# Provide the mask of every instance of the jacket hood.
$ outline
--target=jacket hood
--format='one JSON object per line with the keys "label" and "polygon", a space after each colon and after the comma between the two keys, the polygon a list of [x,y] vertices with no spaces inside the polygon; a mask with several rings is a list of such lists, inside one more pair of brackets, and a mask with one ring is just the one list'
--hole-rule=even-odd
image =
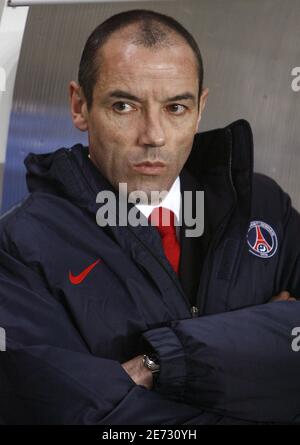
{"label": "jacket hood", "polygon": [[[190,155],[184,167],[198,179],[205,189],[210,188],[219,196],[220,206],[223,201],[222,196],[228,200],[228,195],[233,200],[239,200],[242,211],[248,213],[251,191],[251,181],[253,170],[253,145],[251,128],[248,122],[244,120],[239,120],[223,128],[216,129],[196,134]],[[45,154],[29,154],[24,161],[27,171],[26,179],[29,192],[44,192],[54,194],[65,198],[81,207],[88,207],[91,201],[95,202],[95,195],[101,190],[114,190],[110,184],[100,173],[88,157],[88,148],[78,144],[70,148],[61,148],[53,152]]]}

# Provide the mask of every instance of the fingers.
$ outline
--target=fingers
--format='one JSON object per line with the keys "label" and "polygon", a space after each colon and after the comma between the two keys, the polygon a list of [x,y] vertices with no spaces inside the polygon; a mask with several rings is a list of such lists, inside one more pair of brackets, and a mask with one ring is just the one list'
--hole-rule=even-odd
{"label": "fingers", "polygon": [[292,296],[291,295],[288,291],[283,291],[278,294],[278,295],[271,298],[270,302],[281,301],[296,301],[296,298]]}

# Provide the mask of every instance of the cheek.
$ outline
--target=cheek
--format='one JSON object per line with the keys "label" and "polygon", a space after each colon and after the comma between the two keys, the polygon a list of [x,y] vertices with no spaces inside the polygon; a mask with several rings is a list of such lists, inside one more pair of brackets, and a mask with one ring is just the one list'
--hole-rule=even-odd
{"label": "cheek", "polygon": [[98,117],[93,123],[94,134],[96,134],[98,143],[100,145],[107,149],[108,147],[110,151],[113,147],[113,152],[117,147],[117,149],[126,151],[126,147],[132,147],[135,136],[135,130],[136,126],[132,119],[121,117],[115,116],[110,113],[103,112]]}
{"label": "cheek", "polygon": [[178,121],[173,122],[172,128],[170,128],[171,132],[169,133],[173,135],[174,140],[176,140],[178,145],[182,147],[192,145],[194,137],[197,130],[197,122],[196,115],[192,114],[183,119],[178,119]]}
{"label": "cheek", "polygon": [[193,143],[194,138],[194,134],[190,131],[185,133],[179,135],[179,136],[175,142],[175,146],[179,148],[178,157],[181,160],[186,160],[188,156],[190,153]]}
{"label": "cheek", "polygon": [[121,115],[114,113],[109,110],[104,110],[100,118],[103,126],[104,125],[108,128],[110,132],[116,134],[114,135],[121,134],[124,136],[129,133],[133,133],[135,129],[138,125],[138,117],[136,113],[130,113]]}

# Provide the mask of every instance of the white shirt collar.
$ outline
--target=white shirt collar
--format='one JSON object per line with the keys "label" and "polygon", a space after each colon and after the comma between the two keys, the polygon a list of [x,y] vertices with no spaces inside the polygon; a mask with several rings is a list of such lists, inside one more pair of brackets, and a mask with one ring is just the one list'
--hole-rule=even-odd
{"label": "white shirt collar", "polygon": [[154,205],[136,204],[136,206],[141,213],[147,218],[148,218],[150,214],[155,207],[164,207],[168,209],[173,211],[175,215],[178,222],[179,222],[180,212],[181,199],[180,184],[180,177],[178,176],[174,182],[168,193],[162,202],[158,205]]}

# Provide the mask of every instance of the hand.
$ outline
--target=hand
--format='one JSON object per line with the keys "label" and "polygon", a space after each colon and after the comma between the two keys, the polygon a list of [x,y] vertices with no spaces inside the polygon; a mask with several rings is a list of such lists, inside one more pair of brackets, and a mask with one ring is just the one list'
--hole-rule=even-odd
{"label": "hand", "polygon": [[151,371],[144,366],[143,361],[143,357],[144,356],[140,355],[122,364],[121,365],[134,382],[138,385],[145,386],[148,390],[152,389],[153,385],[153,376]]}
{"label": "hand", "polygon": [[283,291],[278,294],[278,295],[271,298],[269,302],[284,301],[296,301],[296,298],[292,296],[291,295],[288,291]]}

